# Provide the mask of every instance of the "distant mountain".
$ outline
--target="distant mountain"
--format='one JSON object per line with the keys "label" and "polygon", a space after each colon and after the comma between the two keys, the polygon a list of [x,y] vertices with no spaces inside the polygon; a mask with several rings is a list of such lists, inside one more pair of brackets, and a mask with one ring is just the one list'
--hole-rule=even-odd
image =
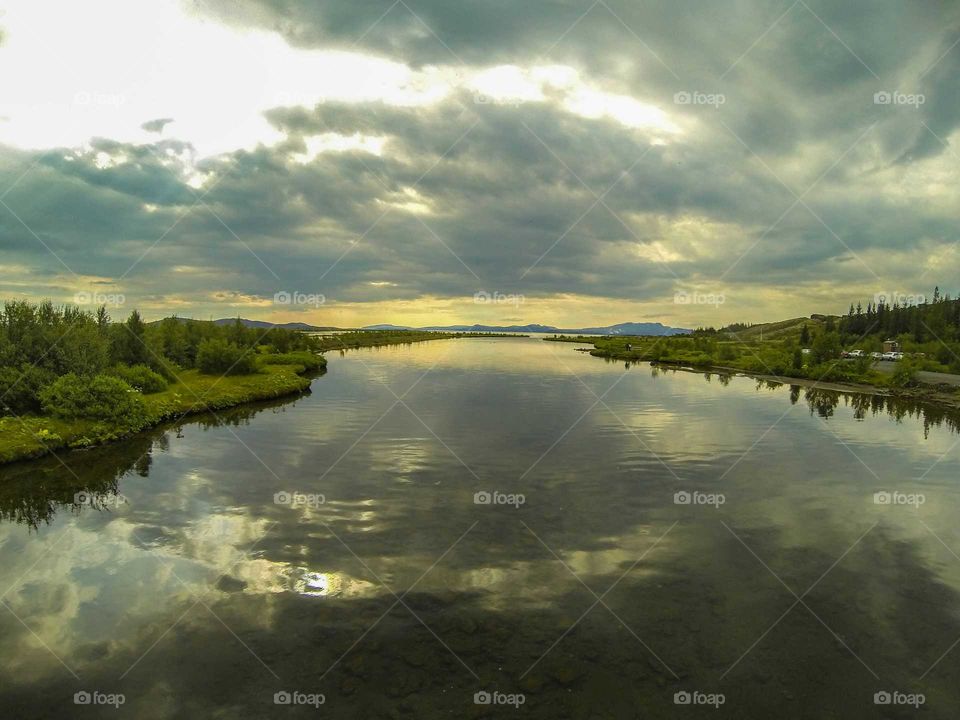
{"label": "distant mountain", "polygon": [[[271,329],[276,328],[292,330],[297,330],[310,332],[332,330],[337,330],[340,328],[330,327],[322,327],[299,322],[283,323],[273,323],[265,321],[253,320],[245,319],[241,318],[240,321],[245,327],[259,329]],[[198,321],[201,322],[211,322],[217,326],[232,325],[236,320],[236,318],[224,318],[211,321]],[[192,319],[189,318],[175,318],[180,321],[185,322]]]}
{"label": "distant mountain", "polygon": [[662,336],[688,334],[693,331],[689,329],[668,327],[660,323],[637,323],[629,322],[615,325],[602,327],[586,328],[574,331],[570,330],[560,331],[567,335],[575,332],[590,335],[619,335]]}
{"label": "distant mountain", "polygon": [[[388,324],[378,324],[366,326],[360,329],[367,330],[416,330],[442,332],[534,333],[581,335],[636,335],[659,336],[687,334],[692,330],[666,326],[660,323],[623,323],[615,325],[600,327],[565,329],[538,324],[495,326],[475,324],[469,325],[431,326],[418,328]],[[337,330],[342,328],[322,326],[316,326],[301,322],[275,323],[240,318],[240,322],[246,327],[264,329],[278,328],[311,332]],[[210,322],[220,326],[233,324],[237,318],[221,318]],[[177,318],[183,322],[189,318]]]}
{"label": "distant mountain", "polygon": [[[261,329],[269,329],[276,328],[293,330],[310,331],[335,330],[339,328],[327,327],[321,327],[299,322],[279,323],[272,323],[267,321],[251,320],[241,318],[241,323],[247,327]],[[232,325],[237,319],[234,318],[225,318],[212,321],[216,325]]]}
{"label": "distant mountain", "polygon": [[666,326],[660,323],[622,323],[616,325],[600,327],[569,329],[563,329],[552,326],[536,324],[506,326],[472,325],[432,326],[418,328],[390,325],[375,325],[362,328],[369,330],[407,330],[414,329],[441,332],[490,332],[513,333],[549,333],[573,335],[639,335],[658,336],[688,334],[692,330]]}

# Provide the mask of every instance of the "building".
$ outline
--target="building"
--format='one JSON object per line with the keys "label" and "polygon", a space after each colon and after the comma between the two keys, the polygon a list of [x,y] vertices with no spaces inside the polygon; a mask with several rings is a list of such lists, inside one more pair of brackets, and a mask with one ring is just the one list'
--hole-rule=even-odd
{"label": "building", "polygon": [[900,352],[900,345],[897,341],[890,339],[883,341],[883,352]]}

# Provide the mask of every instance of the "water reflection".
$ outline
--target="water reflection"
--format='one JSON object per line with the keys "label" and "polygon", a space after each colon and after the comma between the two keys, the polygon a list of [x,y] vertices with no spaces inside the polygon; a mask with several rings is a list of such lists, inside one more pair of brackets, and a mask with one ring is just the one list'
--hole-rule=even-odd
{"label": "water reflection", "polygon": [[[18,717],[73,717],[72,694],[83,688],[126,694],[123,709],[83,708],[92,717],[273,717],[273,694],[281,689],[325,693],[324,715],[335,717],[493,717],[504,709],[473,705],[475,691],[525,692],[523,713],[535,717],[679,717],[687,713],[672,702],[677,690],[723,692],[728,700],[715,717],[878,717],[872,694],[882,689],[925,692],[927,717],[954,717],[960,656],[945,653],[960,634],[960,576],[955,413],[909,401],[600,361],[562,345],[526,340],[461,340],[333,356],[328,377],[315,382],[311,395],[166,427],[107,448],[52,458],[0,470],[0,590],[7,590],[0,613],[0,702]],[[877,490],[924,493],[920,506],[877,505]],[[477,491],[525,494],[520,507],[474,504]],[[675,504],[679,491],[723,494],[720,507]],[[313,708],[283,708],[292,715],[317,715]]]}

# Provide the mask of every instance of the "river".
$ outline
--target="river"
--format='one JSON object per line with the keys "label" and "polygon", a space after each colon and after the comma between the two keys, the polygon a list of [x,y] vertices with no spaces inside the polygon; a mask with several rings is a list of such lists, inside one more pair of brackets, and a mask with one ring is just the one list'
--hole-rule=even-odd
{"label": "river", "polygon": [[960,701],[960,461],[955,418],[934,409],[887,403],[882,399],[609,362],[536,338],[450,340],[329,355],[329,373],[314,380],[311,395],[172,424],[116,445],[0,468],[0,706],[4,717],[204,718],[321,717],[348,718],[671,718],[703,713],[719,718],[907,718],[921,702],[927,718],[954,718]]}

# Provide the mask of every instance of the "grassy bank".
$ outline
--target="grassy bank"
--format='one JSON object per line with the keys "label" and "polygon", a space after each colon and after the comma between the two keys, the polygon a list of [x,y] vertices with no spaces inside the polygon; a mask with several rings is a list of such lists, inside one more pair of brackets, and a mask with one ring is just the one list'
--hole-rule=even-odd
{"label": "grassy bank", "polygon": [[117,440],[165,421],[190,414],[221,410],[245,403],[282,397],[306,391],[311,383],[310,373],[320,370],[327,364],[322,357],[300,357],[295,353],[268,357],[258,373],[223,377],[202,374],[197,370],[186,370],[177,373],[177,381],[169,385],[164,391],[143,396],[147,416],[134,427],[114,422],[85,419],[65,419],[49,416],[25,416],[0,418],[0,463],[36,458],[58,450],[89,447]]}
{"label": "grassy bank", "polygon": [[845,359],[804,352],[792,335],[759,340],[755,332],[749,336],[738,333],[736,338],[709,336],[637,337],[559,336],[545,340],[593,345],[590,354],[597,357],[628,362],[646,361],[659,365],[725,372],[736,371],[759,378],[792,381],[807,385],[844,385],[854,389],[866,389],[925,398],[931,401],[956,406],[960,403],[960,394],[953,388],[924,387],[914,379],[915,373],[925,368],[924,361],[908,360],[898,363],[898,369],[892,374],[877,371],[871,359]]}

